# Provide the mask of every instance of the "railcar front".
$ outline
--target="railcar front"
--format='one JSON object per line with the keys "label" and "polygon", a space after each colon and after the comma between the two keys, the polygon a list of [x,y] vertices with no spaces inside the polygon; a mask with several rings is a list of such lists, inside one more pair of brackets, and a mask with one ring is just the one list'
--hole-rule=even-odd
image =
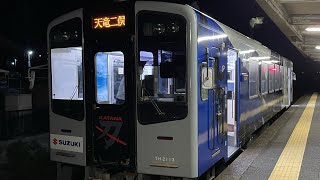
{"label": "railcar front", "polygon": [[193,9],[186,5],[158,2],[137,2],[135,7],[137,22],[136,28],[137,40],[137,62],[143,67],[141,72],[137,72],[137,90],[137,167],[138,173],[191,178],[198,177],[198,148],[197,144],[198,140],[197,125],[197,94],[198,90],[197,69],[197,34],[196,17]]}
{"label": "railcar front", "polygon": [[[71,12],[53,20],[48,27],[49,76],[50,102],[50,148],[51,160],[81,168],[88,167],[105,167],[111,174],[120,170],[126,170],[135,171],[135,119],[134,106],[135,99],[134,58],[134,13],[132,4],[126,2],[105,5],[101,7],[81,9]],[[59,166],[58,172],[63,173],[63,166]]]}

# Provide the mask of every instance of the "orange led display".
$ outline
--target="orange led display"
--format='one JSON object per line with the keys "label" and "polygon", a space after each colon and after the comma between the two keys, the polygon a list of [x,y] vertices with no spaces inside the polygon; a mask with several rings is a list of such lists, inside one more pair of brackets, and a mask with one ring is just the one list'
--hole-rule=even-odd
{"label": "orange led display", "polygon": [[106,29],[120,27],[125,27],[125,17],[124,15],[121,15],[117,16],[111,16],[101,17],[93,18],[93,29]]}

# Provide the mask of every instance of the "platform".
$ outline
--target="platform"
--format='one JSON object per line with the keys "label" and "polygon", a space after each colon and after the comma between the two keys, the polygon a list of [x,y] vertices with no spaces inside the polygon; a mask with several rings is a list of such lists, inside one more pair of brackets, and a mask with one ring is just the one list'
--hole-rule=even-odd
{"label": "platform", "polygon": [[302,97],[276,120],[272,125],[262,132],[262,134],[251,142],[248,143],[248,148],[221,173],[216,179],[221,180],[254,180],[275,179],[279,180],[286,179],[291,180],[300,179],[304,180],[311,179],[320,179],[320,99],[319,94],[315,93],[314,94],[306,95]]}

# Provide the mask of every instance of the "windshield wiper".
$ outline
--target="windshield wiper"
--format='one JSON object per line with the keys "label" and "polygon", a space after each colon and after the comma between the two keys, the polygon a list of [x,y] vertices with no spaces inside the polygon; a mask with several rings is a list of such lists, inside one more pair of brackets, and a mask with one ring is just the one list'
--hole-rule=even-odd
{"label": "windshield wiper", "polygon": [[143,88],[143,89],[147,94],[149,100],[155,109],[157,111],[158,115],[165,115],[165,113],[161,111],[161,110],[157,104],[151,96],[149,92],[148,92],[146,88]]}
{"label": "windshield wiper", "polygon": [[76,91],[78,87],[78,85],[76,85],[74,89],[71,97],[70,96],[70,100],[73,100],[74,97],[77,91]]}

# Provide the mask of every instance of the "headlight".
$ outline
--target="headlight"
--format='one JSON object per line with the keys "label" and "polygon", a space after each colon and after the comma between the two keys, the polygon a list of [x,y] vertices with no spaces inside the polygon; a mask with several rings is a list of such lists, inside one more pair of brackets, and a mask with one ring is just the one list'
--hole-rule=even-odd
{"label": "headlight", "polygon": [[167,27],[167,31],[173,33],[175,33],[179,31],[179,26],[175,23],[170,23],[172,24],[168,24]]}
{"label": "headlight", "polygon": [[164,24],[156,24],[153,26],[153,30],[154,34],[159,35],[163,35],[161,34],[165,33],[165,31],[166,29]]}

